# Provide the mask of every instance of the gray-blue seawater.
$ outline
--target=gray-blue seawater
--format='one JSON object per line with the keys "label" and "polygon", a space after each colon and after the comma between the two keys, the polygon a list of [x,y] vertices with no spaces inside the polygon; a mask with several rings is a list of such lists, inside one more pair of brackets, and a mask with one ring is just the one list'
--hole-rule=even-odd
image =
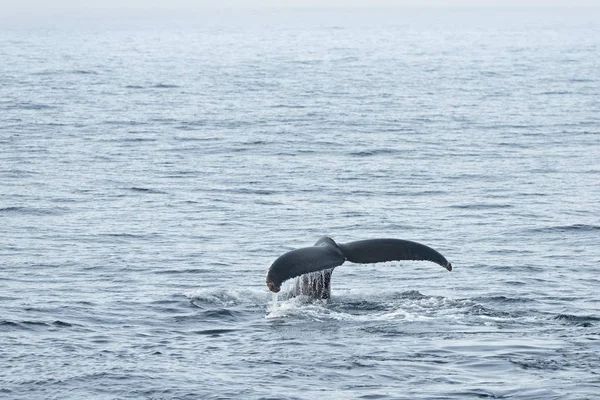
{"label": "gray-blue seawater", "polygon": [[[7,23],[0,32],[0,399],[450,399],[483,398],[538,399],[594,399],[600,397],[600,19],[598,9],[466,10],[408,9],[404,10],[213,11],[175,20],[167,16],[137,21],[90,21],[30,27]],[[331,300],[273,297],[265,285],[266,270],[281,253],[312,244],[325,234],[340,242],[383,237],[415,240],[439,250],[455,267],[451,273],[430,262],[403,261],[360,265],[347,263],[334,270]]]}

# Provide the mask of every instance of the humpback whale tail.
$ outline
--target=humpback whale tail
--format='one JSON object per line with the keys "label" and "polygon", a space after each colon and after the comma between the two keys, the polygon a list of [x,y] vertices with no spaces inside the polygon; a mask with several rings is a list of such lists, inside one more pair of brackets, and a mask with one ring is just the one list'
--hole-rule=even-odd
{"label": "humpback whale tail", "polygon": [[375,239],[356,241],[338,245],[333,239],[325,236],[318,240],[314,246],[293,250],[284,254],[275,260],[268,271],[266,279],[268,288],[273,292],[279,292],[283,282],[292,278],[319,271],[327,271],[320,275],[321,279],[312,280],[305,277],[296,286],[303,286],[302,294],[310,293],[321,298],[328,298],[330,294],[330,288],[331,270],[347,261],[358,263],[374,263],[401,260],[421,260],[434,262],[451,271],[452,267],[445,257],[435,250],[422,244],[406,240],[394,239]]}

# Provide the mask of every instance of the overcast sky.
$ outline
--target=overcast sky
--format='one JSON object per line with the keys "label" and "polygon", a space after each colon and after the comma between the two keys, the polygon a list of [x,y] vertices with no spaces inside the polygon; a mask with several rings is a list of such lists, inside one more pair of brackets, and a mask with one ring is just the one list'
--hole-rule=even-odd
{"label": "overcast sky", "polygon": [[76,9],[147,9],[151,8],[168,9],[230,8],[292,7],[391,7],[414,6],[539,6],[568,6],[579,5],[590,6],[599,5],[600,0],[0,0],[0,11],[19,10]]}
{"label": "overcast sky", "polygon": [[[147,21],[177,23],[190,21],[196,24],[201,20],[205,23],[207,18],[212,22],[235,15],[244,17],[244,20],[271,15],[271,12],[248,14],[242,10],[249,9],[269,10],[285,8],[309,10],[329,8],[338,10],[369,9],[379,14],[381,8],[394,8],[399,12],[404,13],[403,9],[418,7],[427,14],[432,10],[439,10],[445,12],[444,8],[451,7],[465,10],[472,6],[495,13],[493,7],[501,6],[510,9],[527,10],[522,7],[537,7],[546,18],[561,19],[568,14],[565,8],[553,10],[552,7],[568,7],[581,15],[581,11],[575,11],[580,6],[594,6],[594,10],[585,10],[583,15],[595,20],[600,20],[600,0],[0,0],[0,28],[13,27],[48,26],[52,27],[72,24],[85,26],[108,21],[112,23],[119,21],[125,26],[129,26],[136,21]],[[385,11],[385,16],[393,17],[394,13]],[[534,17],[536,12],[526,11]],[[349,17],[343,16],[344,22]],[[215,14],[211,10],[217,10]]]}

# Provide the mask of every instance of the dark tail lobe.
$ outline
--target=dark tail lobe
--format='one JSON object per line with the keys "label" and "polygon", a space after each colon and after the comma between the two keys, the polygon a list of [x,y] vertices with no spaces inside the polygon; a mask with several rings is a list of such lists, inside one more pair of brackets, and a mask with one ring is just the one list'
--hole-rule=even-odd
{"label": "dark tail lobe", "polygon": [[372,263],[401,260],[419,260],[430,261],[440,265],[450,271],[452,267],[445,257],[435,250],[422,244],[406,240],[394,239],[371,239],[352,242],[338,245],[346,259],[351,262],[358,263]]}

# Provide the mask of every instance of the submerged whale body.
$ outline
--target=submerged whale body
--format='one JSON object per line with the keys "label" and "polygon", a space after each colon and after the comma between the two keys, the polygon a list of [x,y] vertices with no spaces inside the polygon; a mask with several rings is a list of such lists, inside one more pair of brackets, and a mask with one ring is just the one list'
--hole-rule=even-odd
{"label": "submerged whale body", "polygon": [[402,260],[421,260],[434,262],[451,271],[452,266],[445,257],[435,250],[422,244],[406,240],[394,239],[375,239],[356,241],[339,245],[331,238],[324,236],[316,242],[313,246],[290,251],[277,258],[268,270],[266,281],[268,288],[273,292],[279,292],[284,281],[298,276],[292,295],[306,295],[317,298],[326,299],[330,297],[331,289],[330,285],[333,269],[347,261],[355,263],[373,263]]}

